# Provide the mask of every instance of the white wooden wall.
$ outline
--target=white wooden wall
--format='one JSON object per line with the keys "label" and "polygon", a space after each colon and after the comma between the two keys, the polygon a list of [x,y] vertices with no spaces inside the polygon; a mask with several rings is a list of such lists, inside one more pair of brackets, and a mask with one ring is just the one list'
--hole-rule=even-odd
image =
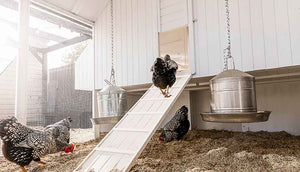
{"label": "white wooden wall", "polygon": [[188,24],[188,15],[187,0],[160,0],[159,8],[160,12],[160,31],[165,31],[181,27]]}
{"label": "white wooden wall", "polygon": [[[300,0],[230,0],[231,24],[232,46],[232,54],[235,60],[236,68],[245,71],[274,68],[300,64]],[[207,76],[216,74],[222,71],[223,63],[223,50],[225,47],[225,12],[223,0],[193,0],[193,6],[194,18],[197,19],[194,26],[195,35],[196,67],[196,74],[199,76]]]}
{"label": "white wooden wall", "polygon": [[[151,64],[158,55],[158,32],[172,29],[189,24],[189,27],[193,27],[194,32],[195,55],[194,64],[191,68],[195,68],[196,73],[196,77],[210,76],[221,72],[223,68],[223,50],[225,46],[226,37],[224,0],[175,0],[114,0],[115,49],[117,83],[121,86],[143,84],[151,82],[151,74],[149,71]],[[232,53],[235,59],[236,68],[243,71],[249,71],[261,69],[266,69],[289,66],[300,64],[300,0],[230,0],[231,24],[232,46]],[[110,11],[109,0],[104,9],[100,14],[95,23],[95,83],[96,89],[102,88],[104,84],[103,79],[109,79],[111,67],[111,41],[110,36],[111,30]],[[190,23],[188,17],[192,11],[195,20],[194,27]],[[85,82],[87,85],[87,79],[81,76],[79,83]],[[90,65],[80,65],[85,66],[86,70],[90,70]],[[192,2],[192,8],[188,7],[189,2]]]}
{"label": "white wooden wall", "polygon": [[[157,14],[158,5],[157,1],[151,0],[114,0],[114,37],[115,47],[114,52],[116,57],[115,62],[117,81],[117,85],[136,85],[151,82],[151,77],[150,68],[155,58],[158,57],[158,30],[157,21],[158,19]],[[110,35],[111,31],[110,4],[108,4],[106,8],[101,13],[95,24],[95,43],[96,67],[95,69],[96,89],[102,88],[104,84],[103,79],[109,79],[111,68],[111,39]]]}
{"label": "white wooden wall", "polygon": [[[31,55],[28,59],[28,75],[27,82],[28,80],[27,91],[27,122],[36,121],[41,121],[42,109],[42,66],[37,59]],[[15,115],[15,95],[16,89],[15,91],[16,83],[16,60],[13,60],[8,66],[0,75],[0,119],[6,118],[6,117]]]}
{"label": "white wooden wall", "polygon": [[82,90],[93,90],[94,86],[94,45],[92,40],[90,40],[88,45],[82,53],[75,63],[75,89]]}

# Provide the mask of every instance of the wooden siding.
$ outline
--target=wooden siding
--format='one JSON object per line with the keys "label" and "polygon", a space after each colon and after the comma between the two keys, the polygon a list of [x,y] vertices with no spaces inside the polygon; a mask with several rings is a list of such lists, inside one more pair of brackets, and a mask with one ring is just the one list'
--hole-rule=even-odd
{"label": "wooden siding", "polygon": [[78,59],[75,63],[75,89],[82,90],[93,90],[94,86],[93,81],[94,83],[94,46],[93,41],[90,41],[88,45],[82,53]]}
{"label": "wooden siding", "polygon": [[[237,69],[245,71],[249,71],[261,69],[266,69],[282,67],[300,64],[300,26],[299,22],[300,16],[300,1],[296,0],[230,0],[231,24],[232,46],[232,54],[235,60],[235,64]],[[193,7],[194,17],[197,21],[194,26],[195,35],[196,65],[196,74],[199,76],[207,76],[216,74],[222,71],[223,65],[223,50],[226,46],[225,17],[224,1],[214,0],[193,0]]]}
{"label": "wooden siding", "polygon": [[[41,111],[42,113],[42,69],[41,65],[35,57],[30,56],[28,63],[28,75],[27,98],[27,118],[28,124],[37,124],[42,122]],[[16,61],[14,60],[0,75],[0,119],[10,116],[14,116],[15,112],[15,105],[16,71]]]}
{"label": "wooden siding", "polygon": [[[189,37],[189,43],[194,43],[194,49],[189,46],[189,52],[190,58],[195,51],[195,58],[190,60],[194,62],[191,68],[196,70],[196,77],[201,77],[214,75],[222,71],[223,67],[223,50],[226,45],[226,34],[224,1],[218,0],[114,0],[114,18],[115,34],[114,38],[115,46],[114,53],[116,58],[115,63],[117,82],[118,85],[123,86],[143,84],[151,82],[151,75],[149,69],[153,61],[158,55],[158,32],[175,28],[188,24],[190,28],[193,27],[194,34]],[[231,21],[232,53],[235,59],[235,64],[237,69],[245,71],[249,71],[282,67],[291,66],[300,64],[300,25],[298,21],[300,17],[300,1],[296,0],[230,0]],[[95,89],[101,89],[104,84],[103,79],[109,79],[111,67],[111,38],[110,7],[108,3],[95,22]],[[88,83],[85,75],[78,79],[78,83],[83,83],[89,85],[93,85],[92,83]],[[89,65],[79,65],[84,66],[81,70],[90,70],[93,63],[88,61]],[[192,27],[192,18],[195,20],[194,25]],[[173,19],[175,23],[180,22],[176,24],[172,23]],[[85,89],[83,85],[79,87]]]}
{"label": "wooden siding", "polygon": [[[122,86],[127,85],[136,85],[151,82],[151,77],[150,68],[155,58],[158,57],[158,37],[157,14],[158,5],[157,1],[149,0],[114,0],[114,40],[115,48],[114,50],[115,58],[116,78],[117,84]],[[100,15],[95,24],[95,62],[96,66],[95,71],[95,83],[96,89],[101,89],[104,85],[103,79],[109,79],[111,68],[111,29],[110,6],[108,5]]]}
{"label": "wooden siding", "polygon": [[188,24],[188,15],[187,0],[160,0],[160,9],[159,7],[160,13],[160,31],[165,31],[177,28]]}

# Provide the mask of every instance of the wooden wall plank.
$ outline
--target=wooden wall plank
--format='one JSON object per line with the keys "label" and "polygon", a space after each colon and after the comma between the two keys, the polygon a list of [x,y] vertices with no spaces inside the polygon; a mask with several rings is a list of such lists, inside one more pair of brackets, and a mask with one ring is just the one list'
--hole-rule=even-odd
{"label": "wooden wall plank", "polygon": [[253,58],[254,62],[253,67],[253,69],[262,69],[266,67],[265,53],[264,42],[264,27],[263,22],[262,11],[261,0],[250,0],[250,6],[251,22],[252,38],[252,42]]}
{"label": "wooden wall plank", "polygon": [[198,1],[194,1],[194,15],[197,20],[195,24],[195,39],[196,41],[195,45],[196,55],[195,61],[196,65],[196,73],[201,76],[209,75],[209,69],[208,65],[209,63],[207,47],[207,26],[206,7],[206,0],[196,0]]}
{"label": "wooden wall plank", "polygon": [[[122,83],[126,85],[128,84],[128,70],[126,70],[127,63],[128,59],[128,53],[127,49],[128,45],[127,46],[127,41],[121,41],[121,58],[122,68],[119,70],[123,71],[121,73],[121,78],[119,78],[118,83]],[[127,38],[128,26],[126,25],[127,21],[127,12],[128,14],[127,6],[128,2],[127,1],[123,1],[121,0],[121,26],[122,24],[121,32],[122,40],[127,40]]]}
{"label": "wooden wall plank", "polygon": [[245,71],[249,71],[253,70],[254,62],[253,56],[252,41],[252,37],[250,9],[250,0],[239,0],[239,13],[240,19],[239,17],[240,27],[241,44],[242,64],[242,69]]}
{"label": "wooden wall plank", "polygon": [[234,57],[235,65],[236,69],[242,70],[242,59],[241,44],[240,19],[239,0],[233,0],[229,2],[230,14],[231,21],[230,22],[231,28],[231,32],[232,52],[232,56]]}
{"label": "wooden wall plank", "polygon": [[220,65],[221,67],[220,60],[220,56],[223,56],[220,53],[219,48],[220,50],[219,43],[219,18],[218,13],[215,12],[218,11],[217,0],[209,0],[211,1],[206,1],[206,15],[208,20],[206,20],[207,26],[207,44],[209,63],[208,61],[209,71],[211,73],[216,73],[220,72]]}
{"label": "wooden wall plank", "polygon": [[289,0],[287,1],[288,5],[288,13],[290,28],[291,50],[292,48],[292,59],[293,65],[300,65],[300,21],[299,23],[300,15],[300,1],[298,0]]}
{"label": "wooden wall plank", "polygon": [[[275,0],[274,2],[276,25],[277,49],[278,47],[278,67],[290,66],[292,64],[291,45],[290,31],[289,26],[288,11],[287,0]],[[299,19],[298,23],[300,21],[300,17]]]}
{"label": "wooden wall plank", "polygon": [[187,7],[187,0],[168,0],[162,1],[164,0],[159,0],[160,6],[160,19],[161,31],[165,31],[181,27],[188,24]]}
{"label": "wooden wall plank", "polygon": [[272,0],[263,0],[262,3],[264,29],[264,33],[265,51],[266,64],[266,68],[273,68],[278,67],[278,49],[277,45],[276,28],[276,24],[274,6],[274,1]]}

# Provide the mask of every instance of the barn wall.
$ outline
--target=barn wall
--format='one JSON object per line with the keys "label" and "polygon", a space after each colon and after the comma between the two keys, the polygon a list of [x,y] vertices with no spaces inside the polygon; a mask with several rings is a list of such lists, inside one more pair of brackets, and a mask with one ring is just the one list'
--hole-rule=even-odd
{"label": "barn wall", "polygon": [[84,50],[75,63],[75,89],[82,90],[93,90],[94,88],[94,46],[93,41],[89,41],[89,43],[87,47]]}
{"label": "barn wall", "polygon": [[160,0],[159,8],[160,12],[160,31],[165,31],[181,27],[188,24],[188,15],[187,0]]}
{"label": "barn wall", "polygon": [[0,119],[2,119],[9,116],[14,116],[15,111],[14,113],[15,107],[14,109],[15,103],[15,93],[16,73],[16,62],[14,59],[14,61],[10,63],[6,69],[1,73],[0,74]]}
{"label": "barn wall", "polygon": [[[42,67],[38,60],[31,55],[28,62],[28,70],[27,103],[27,118],[28,124],[39,125],[43,122],[42,115]],[[14,60],[8,66],[0,75],[0,119],[5,118],[9,116],[14,116],[15,110],[15,104],[16,68],[16,61]]]}
{"label": "barn wall", "polygon": [[[157,13],[158,5],[157,1],[149,0],[114,0],[114,41],[115,47],[114,52],[116,59],[115,58],[116,76],[118,85],[134,85],[146,83],[151,81],[151,77],[150,68],[153,61],[158,55],[158,32],[157,19],[158,21]],[[96,66],[95,71],[95,80],[96,89],[102,88],[104,84],[103,79],[109,79],[111,68],[111,27],[110,6],[108,5],[101,13],[95,24],[95,62]]]}
{"label": "barn wall", "polygon": [[[250,71],[254,70],[275,68],[300,64],[300,25],[299,21],[300,15],[300,0],[282,0],[278,1],[270,0],[230,0],[231,23],[232,47],[232,54],[235,60],[235,64],[237,69],[245,71]],[[194,26],[195,37],[196,65],[196,74],[199,76],[207,76],[217,74],[222,70],[223,64],[223,50],[225,47],[225,16],[224,1],[216,0],[193,0],[193,6],[194,18],[197,19]]]}
{"label": "barn wall", "polygon": [[[120,86],[142,84],[151,82],[151,75],[149,68],[155,57],[158,57],[158,31],[163,31],[186,25],[193,27],[195,50],[195,57],[192,69],[195,67],[196,77],[210,76],[219,73],[223,67],[223,49],[225,48],[226,34],[224,1],[215,0],[114,0],[114,27],[115,33],[114,37],[115,47],[114,51],[117,82]],[[298,20],[300,17],[300,1],[296,0],[283,0],[279,1],[269,0],[230,0],[231,24],[232,46],[232,54],[235,59],[236,68],[243,71],[250,71],[262,69],[268,69],[296,65],[300,65],[300,24]],[[103,80],[109,78],[111,67],[111,40],[110,35],[111,31],[110,10],[109,2],[100,14],[95,24],[95,80],[96,89],[102,88],[104,83]],[[194,25],[189,22],[189,13],[193,13]],[[191,9],[188,2],[192,2]],[[87,80],[82,77],[81,82]],[[190,47],[190,51],[194,50]]]}

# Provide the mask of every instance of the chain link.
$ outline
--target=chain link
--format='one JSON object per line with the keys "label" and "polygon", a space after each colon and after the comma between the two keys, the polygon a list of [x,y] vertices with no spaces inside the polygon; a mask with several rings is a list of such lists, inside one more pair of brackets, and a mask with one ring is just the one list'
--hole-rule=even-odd
{"label": "chain link", "polygon": [[114,18],[113,11],[114,13],[113,8],[113,0],[111,0],[111,71],[110,82],[115,85],[116,84],[115,79],[114,61]]}
{"label": "chain link", "polygon": [[229,0],[225,0],[226,17],[226,23],[227,39],[227,47],[223,50],[224,60],[224,66],[223,71],[228,70],[228,59],[231,59],[233,63],[233,67],[235,70],[235,67],[234,60],[231,54],[231,40],[230,23],[230,17],[229,4]]}

